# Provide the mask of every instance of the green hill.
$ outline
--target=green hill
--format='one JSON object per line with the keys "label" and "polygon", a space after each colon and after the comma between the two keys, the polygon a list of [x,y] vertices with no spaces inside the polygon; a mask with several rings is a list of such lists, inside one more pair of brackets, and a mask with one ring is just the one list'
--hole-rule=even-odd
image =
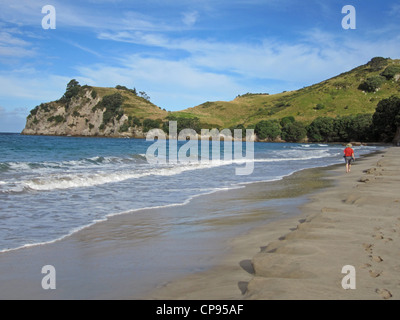
{"label": "green hill", "polygon": [[[271,95],[265,94],[244,94],[229,102],[221,101],[207,102],[195,107],[173,113],[177,116],[188,117],[198,117],[202,123],[214,124],[223,127],[230,127],[240,124],[246,126],[252,126],[262,120],[281,119],[287,116],[293,116],[297,120],[309,125],[315,118],[325,116],[332,117],[362,114],[373,114],[379,101],[392,95],[400,93],[399,71],[391,77],[386,78],[380,75],[394,66],[400,68],[400,60],[375,58],[366,64],[327,80],[298,90]],[[362,85],[369,79],[374,80],[375,76],[383,82],[376,88],[371,88],[371,92],[367,92]]]}

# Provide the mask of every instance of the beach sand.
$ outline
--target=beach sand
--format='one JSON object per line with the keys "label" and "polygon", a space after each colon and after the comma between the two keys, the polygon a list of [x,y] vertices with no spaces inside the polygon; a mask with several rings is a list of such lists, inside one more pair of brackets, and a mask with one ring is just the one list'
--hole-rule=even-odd
{"label": "beach sand", "polygon": [[[154,292],[147,298],[156,299],[266,299],[290,300],[377,299],[400,299],[400,148],[389,148],[382,152],[365,157],[354,164],[350,173],[346,175],[344,166],[333,166],[328,177],[334,185],[319,192],[311,194],[307,203],[301,207],[301,214],[258,227],[232,241],[232,251],[214,268],[206,272],[194,274],[173,282]],[[342,280],[345,284],[355,284],[355,289],[343,289]],[[352,271],[342,270],[344,266],[353,266]],[[350,281],[348,276],[354,276]]]}
{"label": "beach sand", "polygon": [[[364,157],[356,162],[350,174],[346,174],[344,165],[302,170],[279,181],[247,184],[244,188],[219,192],[194,198],[187,205],[147,210],[111,217],[107,220],[84,229],[62,240],[53,243],[0,254],[0,299],[231,299],[398,299],[400,295],[399,233],[400,229],[400,171],[399,164],[400,148],[388,148],[384,152]],[[57,290],[43,290],[41,268],[45,265],[53,265],[57,271]],[[341,283],[346,274],[341,273],[344,265],[354,266],[356,273],[356,290],[343,290]],[[165,230],[164,225],[169,225],[171,230]]]}

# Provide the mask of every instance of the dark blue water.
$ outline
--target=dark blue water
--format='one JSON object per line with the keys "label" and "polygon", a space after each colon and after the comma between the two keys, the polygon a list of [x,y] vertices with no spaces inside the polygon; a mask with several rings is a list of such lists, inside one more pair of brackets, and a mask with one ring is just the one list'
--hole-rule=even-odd
{"label": "dark blue water", "polygon": [[[153,164],[149,163],[145,154],[155,142],[138,139],[88,138],[63,137],[23,136],[16,134],[0,134],[0,252],[26,246],[55,241],[96,222],[104,220],[107,216],[129,212],[144,208],[172,205],[185,203],[195,196],[224,189],[238,188],[246,183],[275,180],[299,170],[312,167],[324,166],[342,162],[342,145],[265,143],[254,143],[254,161],[247,159],[243,161],[224,161],[224,152],[221,144],[220,160],[207,163],[202,161]],[[236,169],[244,167],[250,163],[255,166],[250,175],[237,175]],[[354,149],[358,155],[377,150],[377,147],[359,147]],[[188,145],[185,141],[178,141],[178,150]],[[210,154],[213,145],[220,142],[209,142]],[[247,147],[243,142],[243,156]],[[199,144],[199,156],[202,151]]]}

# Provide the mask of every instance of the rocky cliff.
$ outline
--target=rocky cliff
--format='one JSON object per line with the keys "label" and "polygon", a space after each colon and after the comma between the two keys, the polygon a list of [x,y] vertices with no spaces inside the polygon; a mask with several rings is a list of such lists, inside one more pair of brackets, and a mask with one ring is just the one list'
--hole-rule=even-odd
{"label": "rocky cliff", "polygon": [[76,82],[71,81],[64,96],[59,100],[47,103],[43,103],[32,110],[27,118],[27,122],[22,134],[29,135],[85,136],[129,137],[144,138],[142,126],[143,122],[143,114],[150,119],[161,119],[165,117],[167,113],[151,103],[146,99],[137,95],[135,91],[120,87],[124,89],[108,88],[96,88],[88,86],[81,86]]}

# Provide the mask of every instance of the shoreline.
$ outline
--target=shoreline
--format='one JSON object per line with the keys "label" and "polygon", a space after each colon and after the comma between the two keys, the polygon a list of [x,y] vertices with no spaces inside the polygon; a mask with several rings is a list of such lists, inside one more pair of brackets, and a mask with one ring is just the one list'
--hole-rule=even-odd
{"label": "shoreline", "polygon": [[293,172],[284,176],[271,180],[261,181],[243,182],[227,187],[223,187],[207,192],[190,196],[190,197],[182,202],[170,204],[151,207],[145,207],[117,213],[112,213],[105,216],[102,219],[93,221],[90,223],[81,227],[76,228],[69,233],[60,237],[56,239],[36,243],[26,244],[14,248],[0,249],[0,254],[5,253],[32,248],[39,246],[43,246],[53,244],[68,238],[72,236],[77,233],[82,232],[86,229],[91,227],[98,223],[105,223],[110,219],[117,216],[134,214],[136,212],[148,211],[155,210],[159,210],[189,205],[191,201],[199,197],[205,197],[212,194],[222,192],[230,192],[236,190],[242,189],[249,185],[252,185],[278,182],[286,178],[301,172],[305,170],[308,170],[328,168],[332,166],[336,166],[338,164],[334,164],[321,167],[309,168],[302,169]]}
{"label": "shoreline", "polygon": [[[126,211],[107,214],[102,218],[91,222],[86,225],[82,226],[70,231],[69,233],[61,236],[59,238],[41,242],[24,244],[14,248],[8,248],[0,249],[0,254],[32,248],[39,246],[49,245],[63,240],[68,238],[93,226],[98,223],[103,223],[116,216],[133,214],[136,212],[151,210],[166,209],[168,208],[189,205],[192,200],[196,198],[214,194],[220,192],[229,192],[234,190],[246,188],[246,186],[253,185],[253,184],[276,183],[293,175],[300,173],[305,170],[315,170],[333,167],[341,164],[327,164],[329,165],[301,169],[271,180],[266,180],[246,182],[241,182],[237,184],[225,187],[221,187],[207,192],[193,195],[181,202],[164,205],[134,209]],[[362,155],[362,157],[368,156],[380,151],[375,151],[369,154]]]}
{"label": "shoreline", "polygon": [[[309,177],[309,186],[300,189],[298,176],[304,175],[303,170],[315,173],[326,169],[324,168],[303,169],[279,180],[247,184],[237,188],[196,196],[186,203],[176,206],[148,209],[109,217],[106,221],[99,222],[55,242],[0,253],[0,288],[0,299],[125,299],[133,297],[140,299],[154,289],[178,277],[206,270],[214,266],[227,251],[232,238],[257,226],[278,218],[282,215],[282,210],[289,212],[299,204],[299,198],[310,189],[316,189],[321,186],[316,177]],[[48,264],[56,266],[58,286],[65,289],[47,293],[38,285],[42,276],[39,272],[43,266]],[[156,226],[169,219],[181,221],[182,216],[189,217],[173,230],[164,231]],[[168,271],[157,270],[157,259],[164,257]],[[85,290],[78,289],[88,278],[92,278],[86,286]],[[288,188],[291,182],[298,180],[296,186]],[[143,234],[142,227],[150,230],[148,234]],[[144,270],[154,268],[155,275]],[[193,240],[191,230],[196,230],[196,236]],[[250,205],[251,211],[244,215],[243,214]],[[152,252],[141,255],[146,248]],[[104,277],[104,272],[113,273],[108,277]],[[107,290],[108,287],[115,287],[114,291]],[[288,199],[287,204],[282,203],[283,199]],[[142,249],[142,243],[148,243]]]}
{"label": "shoreline", "polygon": [[[139,136],[135,136],[119,135],[115,136],[93,135],[66,135],[44,134],[24,134],[21,132],[0,132],[0,134],[3,134],[38,137],[52,137],[75,138],[99,138],[122,139],[129,139],[146,140],[146,136],[141,137]],[[321,142],[312,142],[308,141],[300,142],[288,142],[284,140],[269,141],[268,139],[258,139],[250,140],[250,142],[259,143],[294,143],[315,145],[324,144],[331,145],[329,144],[337,145],[341,145],[345,146],[349,142],[343,141]],[[373,141],[367,142],[362,142],[359,141],[355,142],[350,142],[355,146],[376,146],[389,147],[394,146],[394,143],[388,142],[377,142]],[[246,138],[244,138],[237,140],[233,140],[231,141],[246,142]],[[188,141],[185,139],[180,139],[177,141]],[[220,142],[225,141],[222,136]],[[165,140],[171,140],[168,136]],[[196,140],[200,141],[203,139],[198,139]],[[209,141],[213,141],[212,139],[208,139]],[[173,140],[177,140],[176,138],[171,139]]]}
{"label": "shoreline", "polygon": [[[208,271],[181,278],[153,292],[147,299],[213,299],[288,300],[387,299],[400,299],[400,268],[397,255],[400,246],[396,241],[399,236],[400,220],[398,216],[400,197],[398,193],[400,182],[400,172],[398,162],[400,155],[400,148],[392,147],[363,157],[353,165],[351,173],[346,174],[342,165],[332,165],[324,177],[333,183],[332,187],[320,189],[308,195],[309,200],[300,207],[301,214],[285,219],[281,219],[256,228],[232,240],[232,249],[217,266]],[[341,285],[346,274],[342,272],[342,268],[349,265],[354,266],[356,290],[345,290]],[[385,185],[391,185],[391,191],[385,190]]]}
{"label": "shoreline", "polygon": [[[0,287],[0,299],[197,299],[297,299],[292,295],[284,295],[279,287],[285,288],[288,278],[265,275],[264,252],[292,250],[280,248],[287,233],[312,225],[309,211],[318,195],[336,190],[344,169],[340,163],[323,167],[303,169],[276,181],[246,184],[243,188],[197,196],[187,204],[166,208],[147,209],[141,212],[139,220],[143,225],[154,229],[150,235],[142,235],[136,225],[138,217],[130,213],[111,217],[106,221],[98,223],[54,243],[0,254]],[[187,212],[201,217],[198,221],[184,223],[173,241],[160,231],[154,224]],[[41,269],[44,264],[54,265],[57,269],[58,290],[47,292],[40,288]],[[394,147],[363,156],[353,168],[355,177],[361,173],[355,171],[369,166]],[[146,241],[154,244],[151,254],[144,255],[149,261],[140,260],[137,244]],[[182,231],[196,226],[205,227],[205,234],[191,241]],[[295,256],[314,256],[306,249],[299,249]],[[226,211],[238,210],[229,220],[221,219]],[[161,256],[165,258],[166,271],[158,269]],[[155,214],[154,221],[148,221],[144,211]],[[221,217],[201,215],[217,210]],[[265,285],[271,290],[271,281],[275,282],[275,291],[267,293]],[[294,242],[301,247],[301,237]],[[152,269],[141,278],[141,273]],[[279,247],[270,249],[279,242]],[[182,265],[183,269],[173,269]],[[391,296],[396,291],[391,289]],[[157,244],[155,239],[162,241]]]}

